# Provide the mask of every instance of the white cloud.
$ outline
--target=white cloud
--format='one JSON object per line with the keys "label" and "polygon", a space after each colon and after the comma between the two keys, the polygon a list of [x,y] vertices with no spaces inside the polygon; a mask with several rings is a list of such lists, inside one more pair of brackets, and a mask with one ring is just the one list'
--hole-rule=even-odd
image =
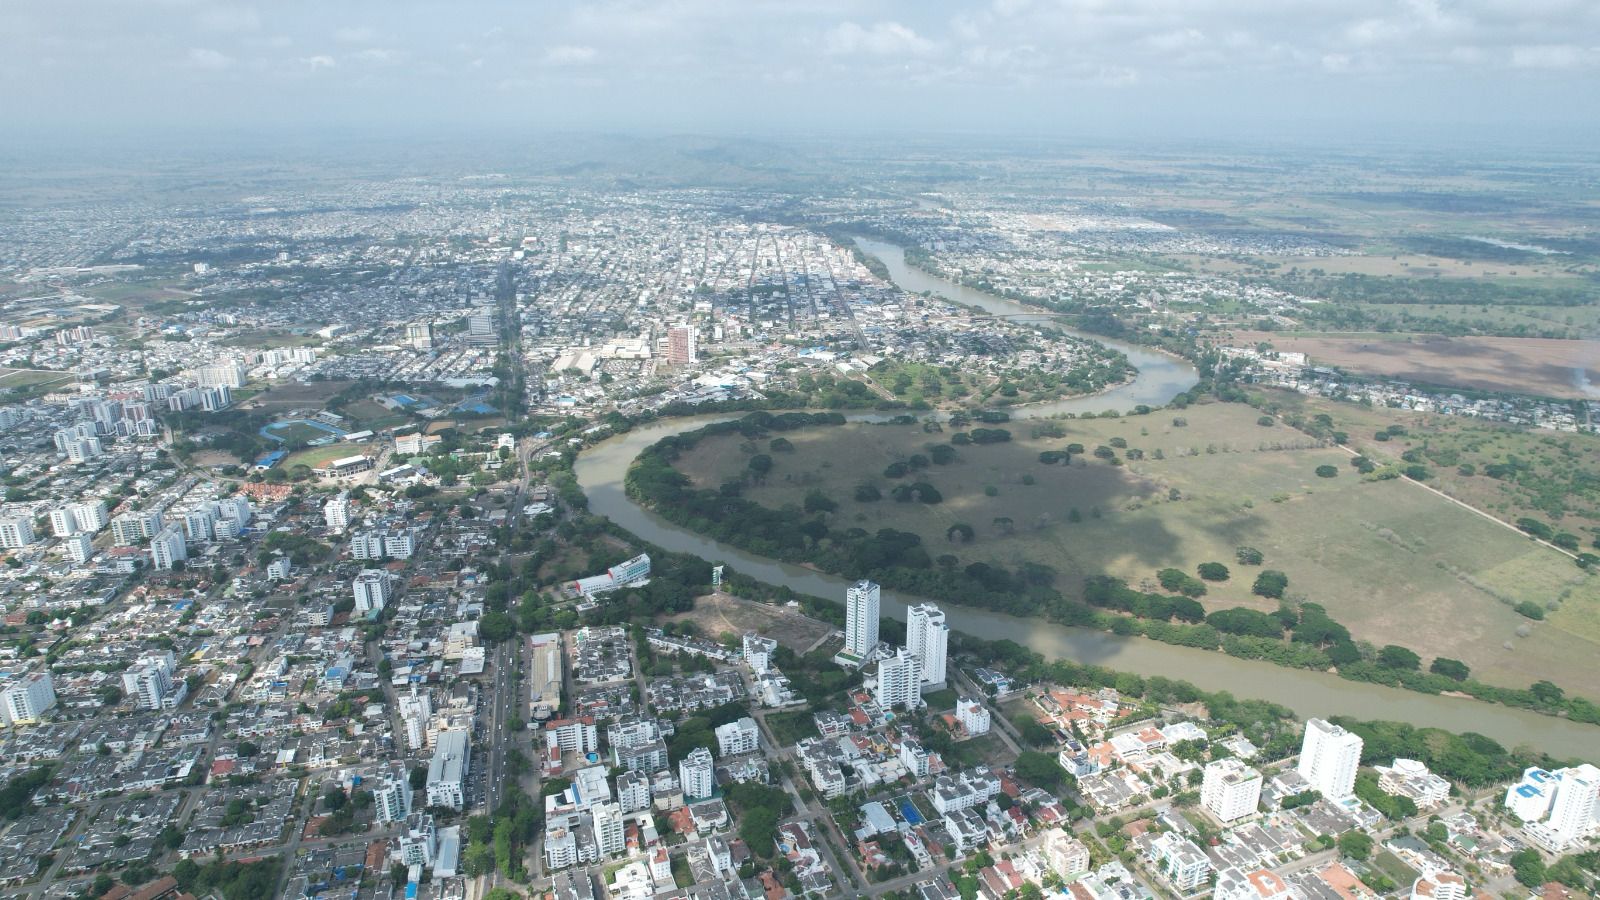
{"label": "white cloud", "polygon": [[594,62],[598,55],[597,51],[593,47],[573,45],[561,45],[548,48],[544,54],[543,61],[545,65],[554,66],[573,66],[584,65]]}
{"label": "white cloud", "polygon": [[399,53],[394,50],[383,48],[368,48],[355,53],[354,58],[361,62],[379,64],[393,62],[398,59]]}
{"label": "white cloud", "polygon": [[335,39],[343,43],[371,43],[377,35],[371,27],[361,26],[359,27],[349,27],[337,29],[334,34]]}
{"label": "white cloud", "polygon": [[301,59],[301,62],[305,65],[312,71],[335,68],[337,63],[334,57],[324,54],[322,55],[315,55]]}
{"label": "white cloud", "polygon": [[913,30],[897,22],[879,22],[867,27],[851,22],[845,22],[830,30],[824,37],[823,47],[825,52],[831,55],[842,56],[861,54],[879,56],[927,55],[936,49],[936,44],[920,36]]}
{"label": "white cloud", "polygon": [[217,50],[208,48],[191,48],[186,57],[188,65],[193,68],[216,71],[231,67],[234,63],[233,58]]}

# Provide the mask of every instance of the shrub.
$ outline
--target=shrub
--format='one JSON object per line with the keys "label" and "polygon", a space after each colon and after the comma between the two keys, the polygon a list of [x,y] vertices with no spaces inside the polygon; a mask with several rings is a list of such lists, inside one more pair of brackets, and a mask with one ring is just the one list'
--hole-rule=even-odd
{"label": "shrub", "polygon": [[1514,608],[1517,613],[1527,618],[1535,620],[1543,620],[1545,617],[1545,609],[1537,603],[1530,601],[1524,601],[1517,604]]}
{"label": "shrub", "polygon": [[1336,467],[1332,465],[1320,465],[1315,470],[1316,476],[1323,478],[1333,478],[1338,475],[1338,471]]}

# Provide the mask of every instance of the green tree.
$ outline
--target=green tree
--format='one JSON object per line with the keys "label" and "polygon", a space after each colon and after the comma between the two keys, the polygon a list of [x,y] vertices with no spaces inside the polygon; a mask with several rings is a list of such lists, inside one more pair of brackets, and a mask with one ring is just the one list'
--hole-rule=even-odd
{"label": "green tree", "polygon": [[1219,562],[1207,562],[1199,565],[1197,569],[1199,576],[1206,581],[1217,582],[1226,581],[1230,574],[1227,566]]}
{"label": "green tree", "polygon": [[1372,838],[1364,832],[1359,830],[1353,830],[1345,833],[1338,838],[1337,846],[1342,854],[1358,861],[1363,861],[1369,858],[1372,852],[1374,843]]}
{"label": "green tree", "polygon": [[1465,681],[1470,673],[1470,669],[1465,663],[1454,659],[1440,657],[1434,659],[1430,666],[1430,672],[1458,681]]}
{"label": "green tree", "polygon": [[1289,579],[1283,572],[1275,570],[1263,570],[1256,578],[1252,587],[1252,592],[1257,595],[1277,599],[1281,599],[1288,585]]}
{"label": "green tree", "polygon": [[1396,645],[1386,645],[1379,652],[1377,660],[1380,666],[1391,669],[1413,671],[1420,669],[1421,658],[1416,653],[1406,648]]}

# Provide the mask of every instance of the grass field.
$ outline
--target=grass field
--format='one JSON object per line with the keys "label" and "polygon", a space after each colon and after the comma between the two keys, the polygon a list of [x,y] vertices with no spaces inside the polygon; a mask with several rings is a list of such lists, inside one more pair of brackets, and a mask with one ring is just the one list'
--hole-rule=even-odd
{"label": "grass field", "polygon": [[[933,555],[952,553],[962,562],[1040,563],[1054,568],[1058,588],[1073,594],[1087,576],[1106,573],[1154,590],[1156,570],[1170,566],[1193,573],[1200,562],[1221,561],[1233,570],[1230,581],[1212,585],[1203,602],[1209,609],[1244,606],[1271,611],[1277,604],[1249,592],[1255,569],[1235,564],[1235,549],[1247,545],[1263,551],[1266,565],[1290,576],[1289,594],[1321,603],[1357,637],[1380,645],[1400,640],[1423,655],[1462,658],[1486,681],[1521,687],[1544,678],[1591,696],[1600,694],[1600,673],[1582,662],[1600,650],[1600,581],[1578,570],[1569,559],[1404,480],[1362,482],[1343,449],[1318,447],[1307,437],[1282,425],[1257,425],[1259,412],[1241,404],[1212,404],[1180,412],[1186,426],[1176,426],[1172,411],[1141,417],[1063,421],[1064,437],[1031,437],[1032,422],[1012,422],[1012,443],[961,447],[957,462],[920,471],[945,497],[936,505],[892,502],[883,468],[949,436],[924,434],[920,426],[855,425],[786,434],[797,450],[773,455],[776,465],[763,484],[747,488],[745,496],[770,507],[799,506],[808,492],[818,489],[837,502],[835,525],[917,532]],[[707,439],[677,464],[700,485],[715,487],[744,471],[751,448],[736,435]],[[1039,464],[1038,452],[1080,442],[1091,450],[1115,438],[1145,454],[1118,467],[1091,456],[1075,458],[1072,467]],[[1505,601],[1545,602],[1564,595],[1565,603],[1526,640],[1514,636],[1524,620]],[[968,523],[978,534],[973,544],[950,543],[946,529]],[[852,497],[858,484],[876,485],[886,499],[862,504]],[[1335,466],[1337,478],[1316,477],[1321,465]]]}
{"label": "grass field", "polygon": [[0,367],[0,390],[35,387],[68,382],[74,378],[71,372],[50,371],[31,369],[17,369]]}
{"label": "grass field", "polygon": [[813,737],[819,734],[813,715],[810,711],[801,710],[775,713],[766,716],[766,722],[780,746],[790,746],[807,737]]}
{"label": "grass field", "polygon": [[1341,367],[1353,372],[1421,383],[1572,399],[1585,398],[1584,391],[1575,384],[1573,371],[1600,362],[1600,353],[1592,342],[1533,338],[1487,337],[1444,337],[1436,335],[1287,336],[1270,332],[1236,332],[1232,338],[1244,347],[1267,341],[1277,351],[1306,353],[1313,365]]}
{"label": "grass field", "polygon": [[337,442],[333,444],[316,447],[310,447],[293,453],[282,462],[282,467],[291,470],[294,466],[304,464],[314,469],[333,460],[359,454],[360,450],[357,445],[344,442]]}

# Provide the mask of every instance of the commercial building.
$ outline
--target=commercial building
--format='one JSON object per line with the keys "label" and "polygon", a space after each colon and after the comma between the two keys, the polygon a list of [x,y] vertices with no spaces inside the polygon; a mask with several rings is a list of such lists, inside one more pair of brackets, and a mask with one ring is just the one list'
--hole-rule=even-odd
{"label": "commercial building", "polygon": [[907,650],[920,661],[922,683],[932,686],[942,686],[946,678],[946,662],[948,650],[949,631],[943,612],[936,606],[930,603],[909,606],[907,613]]}
{"label": "commercial building", "polygon": [[414,350],[429,350],[433,348],[434,339],[432,322],[410,322],[406,328],[406,341]]}
{"label": "commercial building", "polygon": [[1201,805],[1221,823],[1229,823],[1254,814],[1258,806],[1263,780],[1259,772],[1235,758],[1227,758],[1210,762],[1205,766],[1201,794]]}
{"label": "commercial building", "polygon": [[429,766],[426,784],[428,806],[444,806],[459,811],[465,807],[465,781],[470,772],[470,733],[464,729],[448,729],[439,733]]}
{"label": "commercial building", "polygon": [[697,358],[697,337],[695,329],[692,325],[685,324],[673,326],[668,330],[668,341],[667,358],[668,362],[677,365],[693,364]]}
{"label": "commercial building", "polygon": [[1353,787],[1363,745],[1362,738],[1340,727],[1321,719],[1311,719],[1307,722],[1297,770],[1310,785],[1328,799],[1337,802],[1347,799],[1353,795]]}
{"label": "commercial building", "polygon": [[874,693],[878,705],[884,709],[900,706],[910,709],[922,706],[920,668],[918,660],[905,648],[899,648],[893,656],[880,661]]}

